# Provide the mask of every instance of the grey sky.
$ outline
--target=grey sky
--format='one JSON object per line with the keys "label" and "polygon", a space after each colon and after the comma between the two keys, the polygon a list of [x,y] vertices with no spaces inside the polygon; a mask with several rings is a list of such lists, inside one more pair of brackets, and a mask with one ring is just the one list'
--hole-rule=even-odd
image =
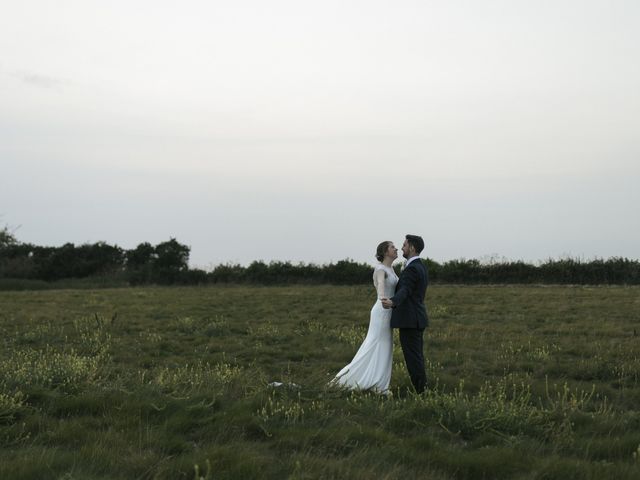
{"label": "grey sky", "polygon": [[615,256],[639,257],[640,101],[640,3],[633,1],[300,1],[24,1],[4,5],[0,23],[0,223],[16,226],[19,240],[47,245],[105,241],[130,249],[142,241],[160,242],[172,236],[192,247],[191,263],[203,267],[227,261],[286,260],[322,263],[347,258],[372,262],[376,244],[388,238],[400,244],[405,233],[423,234],[427,245],[426,255],[438,260],[493,255],[529,260],[570,255],[588,258]]}

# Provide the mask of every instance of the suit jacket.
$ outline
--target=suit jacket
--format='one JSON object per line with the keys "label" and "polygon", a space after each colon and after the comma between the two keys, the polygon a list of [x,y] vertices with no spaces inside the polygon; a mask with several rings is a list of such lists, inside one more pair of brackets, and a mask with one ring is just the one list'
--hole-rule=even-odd
{"label": "suit jacket", "polygon": [[423,329],[428,326],[428,318],[424,300],[428,283],[428,273],[426,268],[421,259],[416,259],[409,264],[400,275],[396,288],[395,294],[391,299],[394,305],[391,317],[391,328],[410,328]]}

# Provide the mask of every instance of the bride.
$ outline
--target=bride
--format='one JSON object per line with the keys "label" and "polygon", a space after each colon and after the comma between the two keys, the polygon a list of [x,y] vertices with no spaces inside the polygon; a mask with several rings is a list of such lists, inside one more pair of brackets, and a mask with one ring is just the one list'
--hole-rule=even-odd
{"label": "bride", "polygon": [[393,340],[392,330],[390,326],[391,309],[384,309],[381,302],[382,298],[389,298],[393,296],[398,279],[391,265],[398,256],[398,250],[390,240],[378,244],[376,257],[379,262],[373,273],[373,283],[377,293],[377,300],[371,309],[369,326],[367,334],[362,344],[351,362],[342,369],[331,382],[352,389],[371,389],[379,393],[389,394],[389,386],[392,368]]}

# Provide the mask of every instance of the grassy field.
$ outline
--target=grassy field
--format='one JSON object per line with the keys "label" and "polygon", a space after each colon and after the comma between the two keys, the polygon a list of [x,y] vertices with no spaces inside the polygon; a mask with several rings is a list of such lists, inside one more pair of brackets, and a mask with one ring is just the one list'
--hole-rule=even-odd
{"label": "grassy field", "polygon": [[[430,390],[420,397],[412,393],[396,337],[392,382],[393,398],[328,388],[325,383],[352,358],[365,333],[374,294],[372,287],[222,287],[0,292],[0,479],[245,479],[249,478],[344,479],[633,479],[640,478],[640,287],[433,286],[426,297],[432,323],[425,337]],[[280,388],[268,385],[274,381],[285,383]]]}

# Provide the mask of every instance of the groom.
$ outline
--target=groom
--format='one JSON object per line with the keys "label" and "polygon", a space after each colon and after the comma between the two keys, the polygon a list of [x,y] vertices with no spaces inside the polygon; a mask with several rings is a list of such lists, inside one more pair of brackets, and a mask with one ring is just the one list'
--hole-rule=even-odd
{"label": "groom", "polygon": [[428,276],[427,271],[419,256],[424,248],[424,240],[419,236],[407,235],[402,248],[403,255],[407,262],[396,286],[395,295],[389,299],[381,299],[384,309],[392,308],[391,327],[398,328],[401,345],[411,381],[417,393],[422,393],[426,386],[426,378],[423,349],[423,333],[428,324],[428,320],[424,300],[428,282]]}

